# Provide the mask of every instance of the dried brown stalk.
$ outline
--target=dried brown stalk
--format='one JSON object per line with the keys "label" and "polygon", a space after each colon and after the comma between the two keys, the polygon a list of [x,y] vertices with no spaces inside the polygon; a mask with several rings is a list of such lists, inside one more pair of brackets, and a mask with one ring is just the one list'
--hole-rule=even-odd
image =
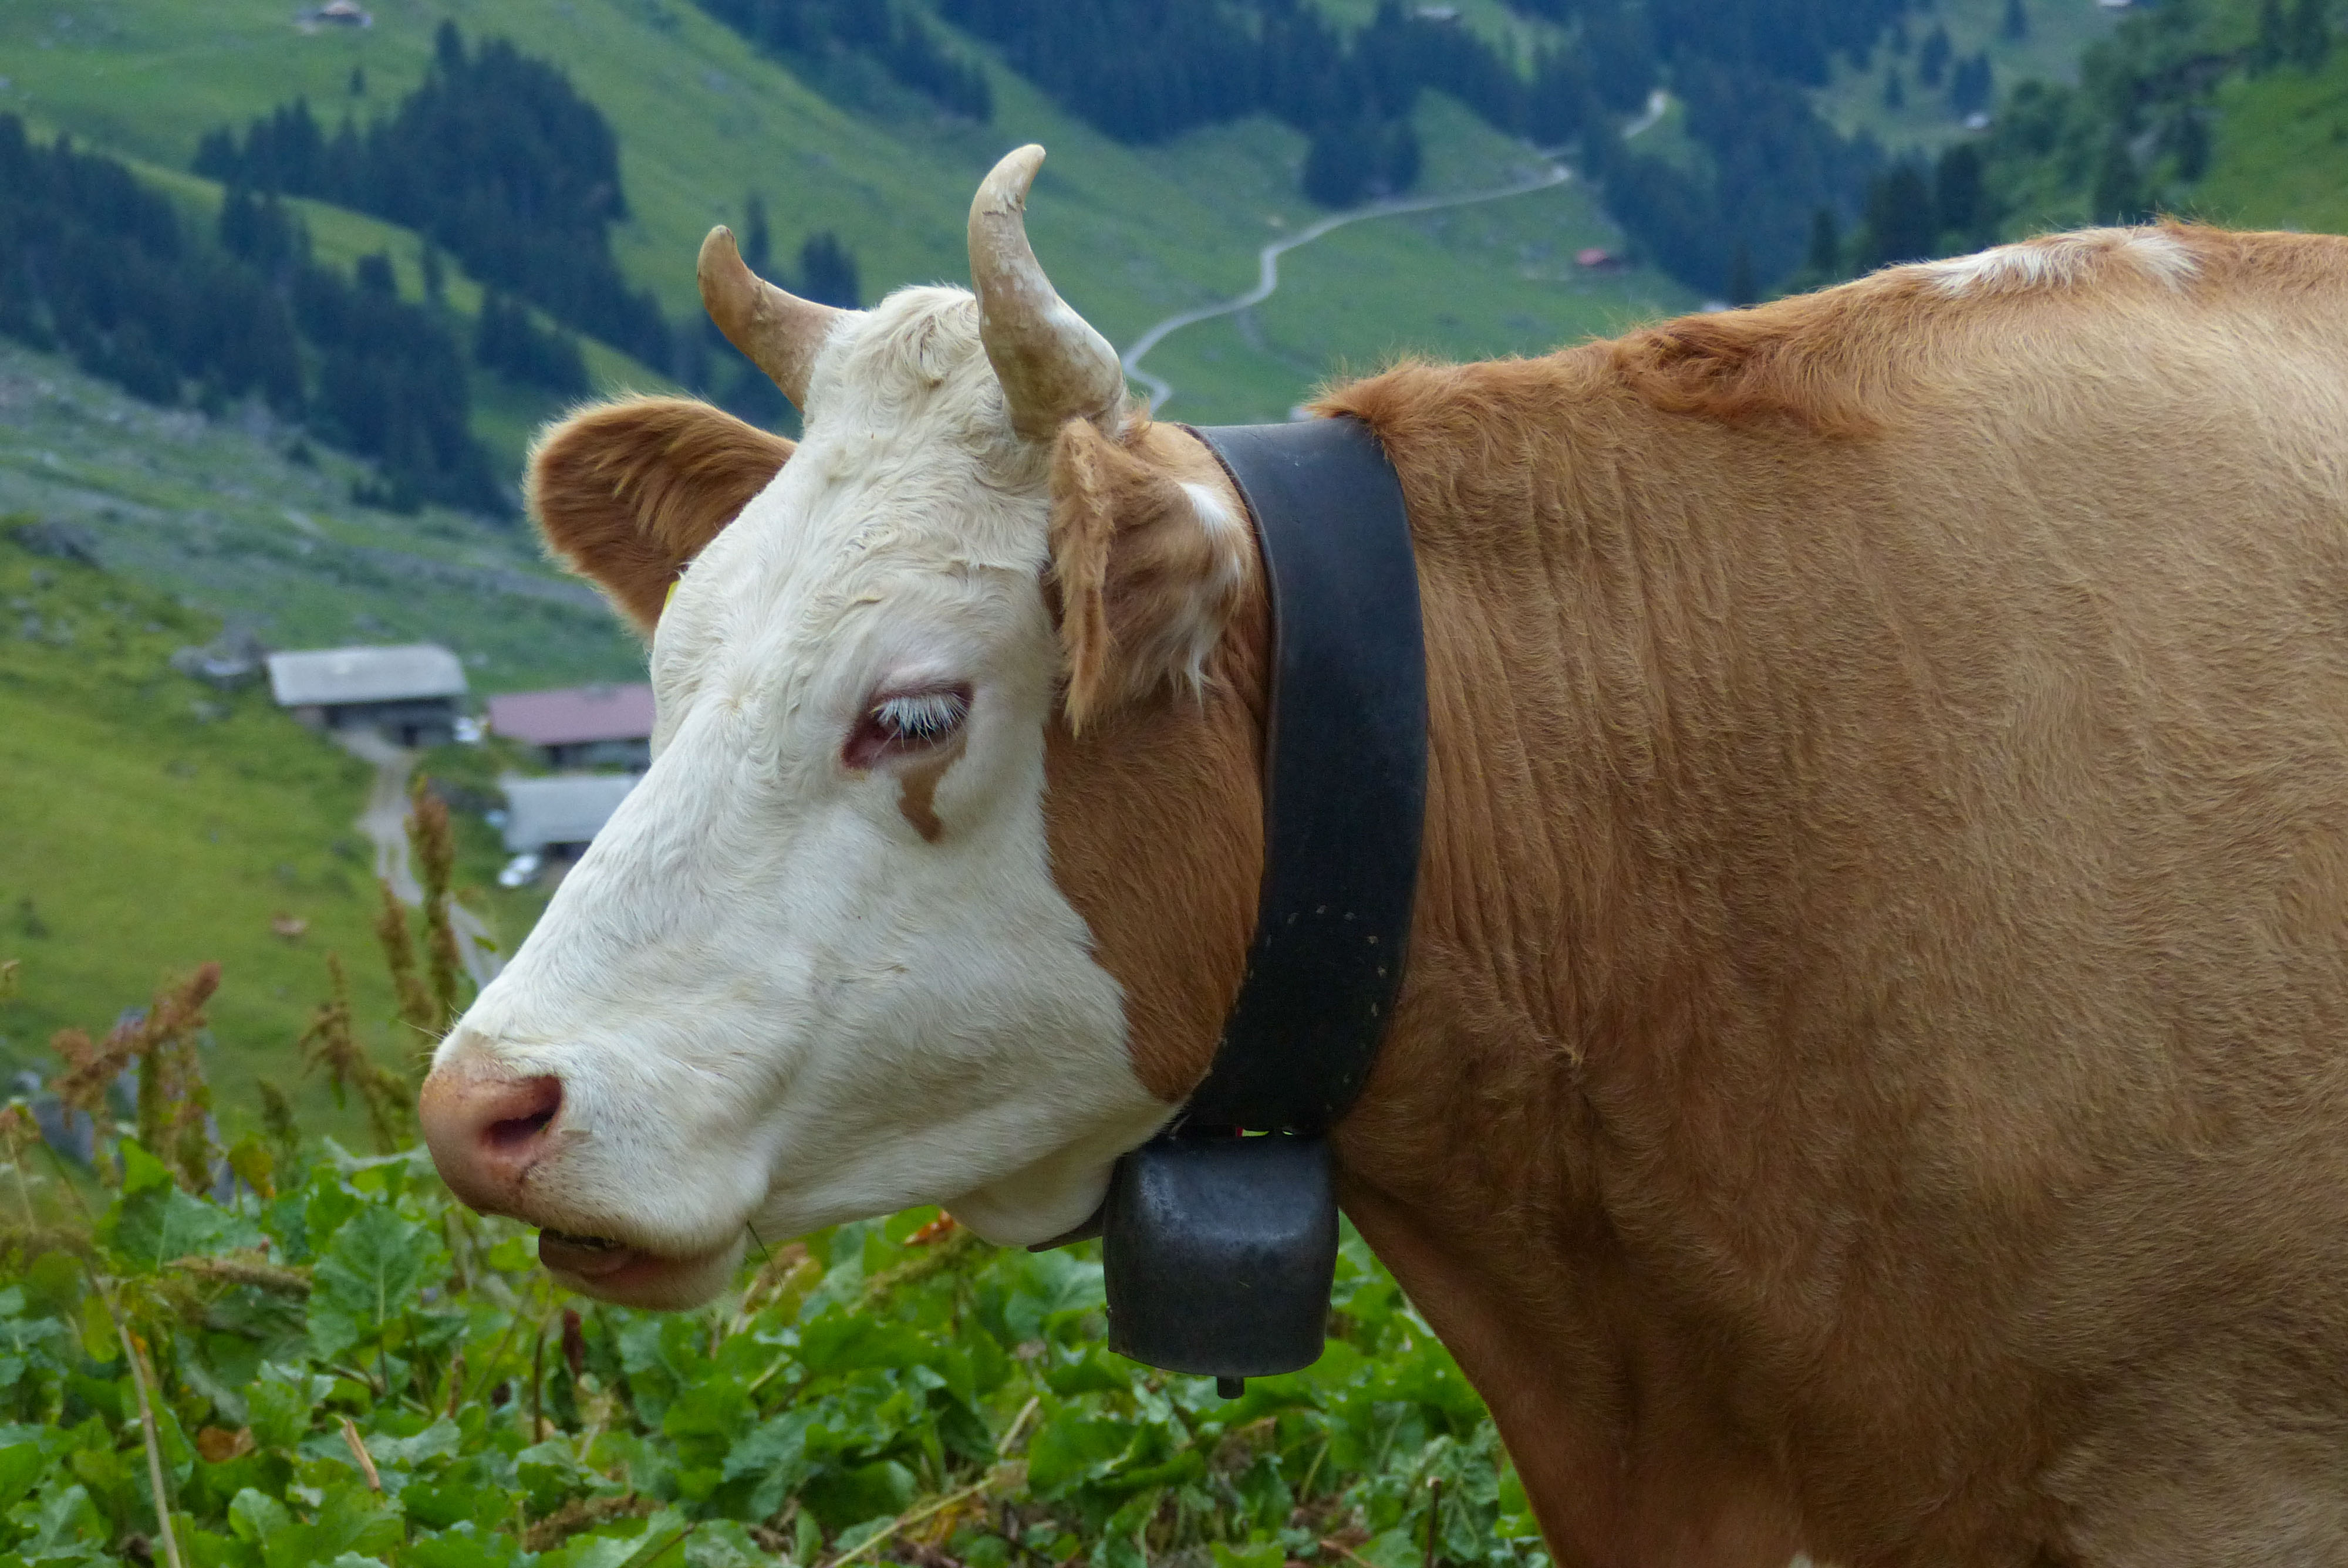
{"label": "dried brown stalk", "polygon": [[418,971],[417,953],[405,910],[388,882],[378,879],[380,907],[374,927],[392,980],[398,1017],[408,1029],[427,1039],[437,1038],[437,1009],[432,994]]}
{"label": "dried brown stalk", "polygon": [[461,962],[450,911],[456,856],[455,836],[447,804],[429,789],[427,780],[419,775],[411,786],[411,811],[406,823],[424,893],[427,962],[436,1015],[426,1032],[436,1040],[457,1015]]}
{"label": "dried brown stalk", "polygon": [[339,1417],[341,1432],[346,1445],[362,1472],[370,1490],[379,1493],[383,1491],[379,1471],[354,1423],[346,1414]]}
{"label": "dried brown stalk", "polygon": [[66,1063],[50,1086],[66,1106],[106,1122],[106,1092],[126,1070],[138,1068],[137,1132],[141,1145],[171,1168],[182,1187],[200,1192],[210,1184],[212,1154],[208,1124],[211,1098],[196,1050],[197,1036],[206,1022],[202,1008],[218,989],[221,968],[208,962],[178,985],[160,989],[143,1016],[123,1020],[98,1042],[78,1028],[57,1031],[50,1044]]}
{"label": "dried brown stalk", "polygon": [[330,999],[319,1006],[298,1042],[308,1067],[323,1067],[328,1071],[338,1107],[346,1104],[348,1093],[357,1092],[366,1110],[379,1153],[394,1153],[404,1143],[412,1112],[412,1101],[407,1081],[375,1061],[356,1039],[346,979],[338,954],[327,954],[330,980]]}
{"label": "dried brown stalk", "polygon": [[261,1102],[263,1128],[272,1149],[273,1171],[283,1171],[290,1178],[298,1168],[300,1135],[289,1098],[274,1081],[264,1077],[256,1080],[256,1091]]}
{"label": "dried brown stalk", "polygon": [[236,1285],[250,1286],[281,1294],[306,1297],[314,1289],[308,1268],[276,1265],[257,1256],[232,1255],[192,1255],[173,1260],[164,1266],[170,1269]]}
{"label": "dried brown stalk", "polygon": [[520,1540],[525,1552],[547,1552],[572,1536],[621,1515],[649,1515],[656,1506],[653,1501],[632,1493],[568,1499],[555,1512],[524,1528]]}

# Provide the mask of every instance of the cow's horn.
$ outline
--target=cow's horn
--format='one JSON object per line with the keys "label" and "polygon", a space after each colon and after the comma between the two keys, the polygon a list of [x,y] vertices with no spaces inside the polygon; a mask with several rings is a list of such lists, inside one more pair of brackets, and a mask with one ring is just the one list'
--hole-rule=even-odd
{"label": "cow's horn", "polygon": [[1068,417],[1101,417],[1119,409],[1126,392],[1122,370],[1113,347],[1060,298],[1037,261],[1024,231],[1025,197],[1045,155],[1043,147],[1030,144],[1004,156],[983,182],[973,200],[969,221],[969,249],[973,288],[980,305],[980,338],[1003,390],[1014,431],[1029,439],[1049,440]]}
{"label": "cow's horn", "polygon": [[791,404],[803,410],[813,362],[832,324],[849,313],[833,306],[803,300],[757,277],[742,260],[729,229],[722,225],[711,229],[699,251],[696,272],[705,309],[727,339],[775,382]]}

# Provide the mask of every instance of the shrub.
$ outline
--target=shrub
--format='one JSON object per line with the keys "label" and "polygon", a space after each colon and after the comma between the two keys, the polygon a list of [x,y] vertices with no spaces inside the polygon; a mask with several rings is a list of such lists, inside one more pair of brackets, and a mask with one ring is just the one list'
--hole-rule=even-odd
{"label": "shrub", "polygon": [[[1145,1369],[1106,1351],[1099,1264],[1091,1250],[996,1251],[926,1209],[755,1249],[734,1291],[703,1312],[656,1316],[570,1298],[535,1268],[526,1231],[454,1204],[408,1136],[410,1077],[375,1063],[356,1046],[345,999],[329,1001],[305,1040],[313,1058],[365,1099],[382,1153],[302,1140],[281,1097],[265,1091],[262,1127],[221,1151],[204,1115],[194,1035],[217,970],[208,967],[104,1037],[62,1034],[57,1102],[97,1123],[86,1166],[51,1150],[23,1102],[0,1109],[0,1143],[22,1219],[0,1230],[0,1564],[179,1562],[195,1567],[633,1568],[786,1562],[814,1568],[889,1559],[934,1568],[1130,1568],[1172,1555],[1199,1568],[1416,1568],[1434,1563],[1547,1567],[1529,1511],[1476,1394],[1358,1238],[1344,1241],[1328,1350],[1314,1368],[1219,1399],[1212,1380]],[[405,1009],[445,1028],[453,979],[419,961],[406,927],[387,941]],[[136,1121],[119,1121],[112,1087],[126,1067],[139,1076]]]}

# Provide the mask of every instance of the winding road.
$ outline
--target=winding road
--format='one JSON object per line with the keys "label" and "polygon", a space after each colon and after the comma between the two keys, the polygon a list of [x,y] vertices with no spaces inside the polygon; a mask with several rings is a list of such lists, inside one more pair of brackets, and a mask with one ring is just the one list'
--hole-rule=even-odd
{"label": "winding road", "polygon": [[[1228,300],[1179,312],[1153,324],[1121,353],[1121,364],[1128,376],[1148,391],[1153,414],[1160,413],[1176,394],[1171,384],[1142,368],[1142,360],[1170,334],[1188,326],[1249,309],[1271,297],[1280,283],[1279,260],[1282,255],[1342,227],[1373,219],[1477,204],[1526,194],[1567,182],[1573,175],[1560,160],[1560,152],[1535,152],[1541,160],[1541,171],[1504,186],[1444,196],[1387,199],[1324,217],[1303,229],[1262,246],[1259,251],[1259,280],[1251,290]],[[1651,96],[1644,113],[1622,130],[1626,140],[1653,126],[1668,108],[1668,97],[1658,88]]]}

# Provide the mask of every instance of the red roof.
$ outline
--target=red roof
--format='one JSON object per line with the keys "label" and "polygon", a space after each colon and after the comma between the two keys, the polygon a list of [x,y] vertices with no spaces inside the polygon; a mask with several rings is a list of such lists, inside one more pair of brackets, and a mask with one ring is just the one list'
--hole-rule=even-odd
{"label": "red roof", "polygon": [[597,685],[493,696],[488,700],[489,728],[498,734],[535,745],[566,745],[602,741],[647,739],[653,732],[655,710],[652,688],[645,683]]}

